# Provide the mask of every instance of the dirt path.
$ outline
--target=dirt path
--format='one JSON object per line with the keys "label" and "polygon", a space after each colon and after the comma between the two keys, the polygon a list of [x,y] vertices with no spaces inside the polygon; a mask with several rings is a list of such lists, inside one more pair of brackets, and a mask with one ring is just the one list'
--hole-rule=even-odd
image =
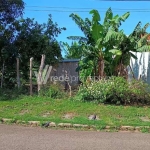
{"label": "dirt path", "polygon": [[0,124],[0,150],[150,150],[150,134],[136,133],[115,133],[84,131],[55,130],[47,129],[43,129],[39,127],[27,127],[10,125],[6,125]]}

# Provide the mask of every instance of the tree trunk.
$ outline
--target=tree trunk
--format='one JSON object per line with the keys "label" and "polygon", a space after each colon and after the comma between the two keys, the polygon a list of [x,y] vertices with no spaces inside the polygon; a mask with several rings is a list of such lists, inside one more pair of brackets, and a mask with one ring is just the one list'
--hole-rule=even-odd
{"label": "tree trunk", "polygon": [[30,58],[30,95],[32,96],[33,95],[33,91],[32,78],[32,70],[33,58]]}
{"label": "tree trunk", "polygon": [[43,80],[42,73],[44,65],[45,59],[45,55],[42,55],[40,68],[39,69],[38,77],[37,81],[38,87],[38,93],[39,93],[41,89],[41,85],[43,84]]}
{"label": "tree trunk", "polygon": [[103,58],[100,58],[98,61],[98,74],[100,79],[104,77],[104,62]]}
{"label": "tree trunk", "polygon": [[18,88],[20,88],[20,84],[21,86],[20,81],[19,68],[19,58],[16,58],[17,62],[17,71],[16,69],[17,73],[17,84]]}
{"label": "tree trunk", "polygon": [[2,67],[2,68],[1,81],[1,89],[3,87],[3,83],[4,75],[5,63],[4,61]]}

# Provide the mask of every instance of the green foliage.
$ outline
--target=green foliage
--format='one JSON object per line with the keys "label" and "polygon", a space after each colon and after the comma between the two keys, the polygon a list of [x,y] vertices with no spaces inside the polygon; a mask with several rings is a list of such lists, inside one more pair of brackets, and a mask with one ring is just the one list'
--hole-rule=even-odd
{"label": "green foliage", "polygon": [[67,42],[65,43],[66,42],[62,42],[61,46],[63,49],[65,53],[65,56],[63,56],[67,59],[81,59],[82,55],[83,57],[82,45],[80,43],[76,42],[72,42],[70,46]]}
{"label": "green foliage", "polygon": [[[126,21],[126,20],[130,15],[129,11],[122,15],[114,15],[111,8],[109,8],[106,12],[105,17],[103,23],[101,23],[101,18],[99,12],[96,10],[92,10],[91,9],[90,14],[92,14],[92,19],[90,20],[86,18],[85,21],[76,14],[71,14],[70,16],[75,22],[79,27],[83,33],[84,33],[85,37],[78,37],[72,36],[68,39],[77,40],[81,43],[82,43],[82,55],[83,55],[81,60],[84,64],[79,65],[78,70],[82,72],[82,75],[84,71],[86,77],[86,72],[89,72],[89,70],[93,69],[93,71],[91,71],[91,76],[92,76],[94,72],[94,75],[103,77],[104,75],[110,76],[114,75],[115,76],[119,75],[123,76],[127,76],[127,72],[119,66],[122,66],[122,68],[126,68],[129,65],[131,57],[136,58],[131,51],[133,52],[137,52],[150,51],[150,46],[147,41],[147,37],[149,37],[149,35],[146,31],[149,26],[148,22],[142,29],[141,24],[141,22],[139,22],[132,33],[128,36],[125,34],[123,30],[120,30],[120,26],[123,24],[121,23]],[[93,65],[88,65],[88,62],[91,62],[91,60]]]}
{"label": "green foliage", "polygon": [[8,89],[2,88],[4,89],[0,89],[0,101],[4,101],[15,100],[21,99],[23,96],[28,95],[28,90],[24,87],[23,87],[19,89],[18,88]]}
{"label": "green foliage", "polygon": [[[120,27],[122,22],[123,22],[129,17],[130,13],[128,12],[124,14],[121,16],[118,15],[114,16],[112,11],[110,7],[106,12],[106,14],[103,23],[99,22],[101,21],[100,13],[96,10],[92,10],[91,9],[90,14],[92,14],[92,19],[90,20],[88,19],[87,18],[84,20],[77,15],[75,14],[71,14],[70,16],[84,33],[86,40],[82,40],[82,47],[83,55],[82,60],[85,65],[80,66],[80,71],[82,70],[89,69],[93,68],[92,74],[93,73],[98,76],[104,76],[104,71],[104,67],[106,68],[104,61],[107,61],[108,66],[112,66],[115,64],[112,65],[112,56],[119,55],[120,55],[120,58],[114,60],[114,63],[118,64],[120,60],[122,55],[122,51],[118,47],[114,50],[113,46],[114,46],[119,43],[122,39],[120,38],[124,36],[119,31],[119,27]],[[107,75],[111,75],[106,72],[110,72],[113,73],[115,67],[109,67],[110,71],[105,72]],[[93,66],[89,65],[86,65],[88,62],[93,61]],[[81,38],[79,38],[79,42],[81,42]],[[105,71],[109,69],[105,69],[106,70]],[[88,24],[87,21],[87,20],[88,20]]]}
{"label": "green foliage", "polygon": [[134,80],[130,82],[126,81],[123,77],[111,77],[108,79],[102,79],[98,81],[93,81],[90,83],[86,83],[81,86],[79,91],[77,95],[77,99],[85,101],[92,101],[100,103],[119,104],[125,105],[129,104],[130,105],[134,105],[134,104],[138,105],[143,104],[141,105],[147,104],[149,105],[150,104],[150,100],[149,87],[147,84],[142,81],[140,81]]}
{"label": "green foliage", "polygon": [[[20,75],[23,81],[24,80],[28,80],[29,74],[29,61],[32,56],[34,59],[33,64],[36,69],[38,68],[41,60],[41,55],[45,53],[46,57],[45,63],[51,65],[55,64],[62,58],[60,46],[56,38],[61,32],[61,31],[66,29],[58,27],[57,23],[56,23],[52,21],[52,17],[50,14],[48,20],[47,24],[43,23],[44,24],[40,24],[32,19],[28,18],[26,19],[14,20],[14,21],[10,23],[10,28],[4,28],[0,40],[0,64],[1,64],[0,68],[2,69],[2,64],[4,64],[3,82],[3,86],[12,87],[13,87],[16,82],[16,58],[19,58],[20,62]],[[10,39],[13,34],[13,40]],[[14,28],[13,30],[11,27],[12,25]],[[12,83],[12,80],[9,79],[14,79]],[[4,38],[9,37],[9,39]]]}
{"label": "green foliage", "polygon": [[17,18],[23,15],[24,4],[23,0],[1,0],[0,3],[0,25],[5,25],[10,23]]}
{"label": "green foliage", "polygon": [[65,91],[64,91],[62,86],[59,84],[52,84],[49,86],[43,87],[40,92],[39,96],[49,97],[50,98],[57,99],[61,99],[66,97],[67,95]]}
{"label": "green foliage", "polygon": [[86,101],[91,101],[95,102],[104,103],[106,100],[106,96],[108,92],[109,89],[108,82],[104,80],[100,80],[102,81],[97,81],[89,83],[86,83],[81,86],[77,95],[77,98],[79,100],[78,98],[81,98],[81,100]]}

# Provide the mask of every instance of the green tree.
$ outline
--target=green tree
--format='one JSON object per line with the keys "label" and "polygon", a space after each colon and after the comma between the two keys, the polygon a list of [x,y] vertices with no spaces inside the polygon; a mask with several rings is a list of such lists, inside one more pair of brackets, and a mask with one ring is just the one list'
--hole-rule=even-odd
{"label": "green tree", "polygon": [[66,42],[61,42],[61,46],[65,54],[64,58],[71,59],[81,59],[83,57],[83,53],[82,46],[81,44],[75,41],[70,44],[72,45],[70,45]]}
{"label": "green tree", "polygon": [[[148,50],[147,40],[148,34],[146,34],[146,30],[148,26],[148,24],[145,25],[144,28],[140,28],[139,25],[138,25],[130,36],[126,36],[123,30],[119,30],[122,23],[123,22],[129,17],[130,13],[128,12],[122,15],[123,16],[116,15],[114,16],[112,11],[110,7],[106,12],[105,17],[103,23],[100,22],[101,20],[99,12],[96,10],[89,11],[91,12],[89,13],[93,15],[91,21],[87,21],[89,22],[88,26],[78,15],[72,14],[71,13],[71,17],[73,17],[73,19],[83,32],[86,40],[82,40],[83,38],[79,37],[72,37],[74,36],[69,37],[70,39],[77,40],[81,40],[85,43],[81,45],[83,45],[83,49],[85,56],[82,61],[82,62],[79,67],[78,70],[89,69],[88,73],[100,76],[100,77],[104,77],[106,75],[124,75],[126,66],[130,64],[129,63],[131,57],[135,57],[131,52],[141,51]],[[90,67],[92,67],[94,71],[91,71]],[[141,37],[144,33],[144,35],[141,39]]]}
{"label": "green tree", "polygon": [[[136,59],[135,54],[134,56],[132,52],[139,52],[150,51],[150,47],[148,43],[147,39],[149,36],[149,35],[146,31],[149,25],[148,22],[142,29],[141,24],[141,22],[139,22],[131,34],[128,36],[122,31],[124,30],[116,31],[118,32],[115,31],[116,38],[112,38],[114,34],[114,30],[112,33],[111,29],[107,34],[106,42],[110,42],[110,40],[114,42],[113,49],[111,49],[106,47],[111,53],[111,55],[108,55],[108,52],[106,56],[105,55],[105,60],[108,62],[106,67],[104,68],[107,69],[107,75],[110,75],[123,76],[127,78],[128,74],[128,72],[126,68],[130,65],[130,58],[132,57]],[[116,55],[117,52],[120,55]],[[113,59],[112,60],[112,61],[109,60]]]}
{"label": "green tree", "polygon": [[[14,57],[15,52],[15,48],[13,46],[14,36],[16,32],[16,29],[14,23],[15,22],[17,18],[21,17],[23,15],[24,3],[22,0],[1,0],[0,3],[0,56],[1,80],[1,86],[2,88],[2,84],[5,71],[6,65],[6,60],[10,55],[10,65],[11,63],[11,58]],[[11,78],[10,79],[11,81]]]}
{"label": "green tree", "polygon": [[[86,42],[83,45],[84,52],[86,52],[86,57],[84,58],[84,62],[87,64],[88,61],[93,61],[95,75],[102,77],[104,76],[104,70],[105,54],[107,49],[106,48],[109,44],[109,48],[112,49],[113,47],[113,42],[107,41],[105,40],[108,32],[110,30],[114,31],[112,35],[110,36],[115,37],[116,35],[116,31],[118,31],[122,21],[124,21],[128,18],[129,14],[129,12],[128,12],[121,16],[118,15],[114,16],[113,15],[111,8],[109,8],[106,12],[105,18],[103,23],[100,23],[101,20],[100,15],[97,10],[94,10],[90,11],[90,14],[92,14],[92,20],[87,19],[84,21],[77,15],[75,15],[71,14],[71,18],[72,17],[83,32],[85,36]],[[83,41],[84,38],[75,38]],[[73,37],[68,37],[71,39],[73,39]],[[89,65],[85,67],[92,66],[90,65]],[[80,67],[81,68],[84,66]]]}
{"label": "green tree", "polygon": [[28,79],[28,77],[29,61],[30,57],[34,57],[34,63],[36,67],[39,65],[41,59],[41,55],[44,54],[46,55],[46,63],[53,65],[54,64],[62,57],[61,55],[61,51],[60,46],[56,38],[65,28],[60,28],[57,23],[53,22],[52,17],[50,14],[47,23],[40,24],[32,19],[29,18],[25,19],[22,18],[23,11],[24,7],[24,3],[20,0],[2,0],[2,4],[0,4],[0,54],[1,76],[1,81],[6,84],[2,84],[10,87],[15,85],[16,81],[16,58],[19,58],[20,62],[20,71],[22,79]]}
{"label": "green tree", "polygon": [[[38,68],[40,63],[42,53],[46,55],[46,62],[44,63],[52,65],[58,62],[58,60],[62,58],[61,54],[61,50],[59,44],[56,39],[56,38],[61,32],[64,28],[59,28],[57,24],[52,21],[52,18],[50,14],[49,17],[47,24],[37,24],[39,23],[33,20],[35,19],[30,19],[30,18],[18,20],[15,23],[15,24],[17,28],[17,33],[11,47],[10,48],[11,54],[10,52],[7,56],[5,60],[6,62],[8,72],[11,72],[11,76],[14,80],[14,82],[16,82],[15,78],[16,74],[15,70],[16,64],[16,58],[20,58],[20,71],[22,79],[27,80],[29,76],[28,74],[29,68],[29,61],[30,57],[34,57],[34,64],[36,68]],[[9,81],[10,77],[10,75],[7,76],[7,81]],[[8,49],[7,48],[5,53],[7,53],[8,54]]]}

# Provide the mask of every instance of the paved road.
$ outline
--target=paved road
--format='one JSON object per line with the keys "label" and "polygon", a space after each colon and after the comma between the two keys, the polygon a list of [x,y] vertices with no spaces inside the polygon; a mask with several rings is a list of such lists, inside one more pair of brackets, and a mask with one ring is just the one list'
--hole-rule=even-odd
{"label": "paved road", "polygon": [[134,133],[120,133],[122,132],[116,133],[98,132],[88,131],[79,131],[59,130],[43,129],[39,127],[28,127],[9,125],[4,125],[0,124],[0,150],[150,150],[150,134]]}

